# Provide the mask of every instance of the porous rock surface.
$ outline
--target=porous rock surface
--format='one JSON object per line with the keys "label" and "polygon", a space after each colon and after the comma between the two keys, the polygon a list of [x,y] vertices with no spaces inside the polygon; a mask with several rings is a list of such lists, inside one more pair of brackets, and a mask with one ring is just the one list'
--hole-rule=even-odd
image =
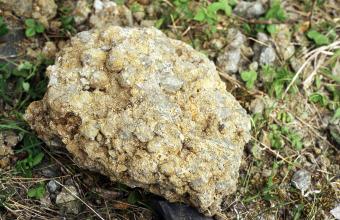
{"label": "porous rock surface", "polygon": [[80,165],[108,176],[114,181],[118,181],[133,187],[141,187],[151,192],[162,196],[171,201],[183,201],[191,204],[207,215],[215,215],[219,210],[223,197],[235,191],[243,145],[249,140],[250,121],[246,112],[231,94],[227,92],[224,83],[220,79],[213,62],[183,42],[167,38],[161,31],[153,28],[124,28],[116,26],[108,27],[78,33],[59,54],[54,65],[48,68],[47,73],[49,80],[48,89],[43,100],[31,103],[25,116],[30,125],[47,144],[54,145],[62,142]]}

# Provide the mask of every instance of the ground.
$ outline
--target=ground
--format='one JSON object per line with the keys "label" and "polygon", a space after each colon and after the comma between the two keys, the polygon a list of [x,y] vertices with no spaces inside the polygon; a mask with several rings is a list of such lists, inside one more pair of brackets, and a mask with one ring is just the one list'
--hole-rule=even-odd
{"label": "ground", "polygon": [[109,23],[125,26],[153,26],[160,29],[170,37],[184,41],[205,54],[215,62],[227,87],[252,117],[252,139],[245,147],[241,166],[237,192],[225,200],[219,219],[339,219],[340,187],[339,173],[340,113],[339,91],[340,71],[339,10],[335,1],[310,0],[292,1],[260,1],[254,2],[227,0],[212,1],[164,0],[115,1],[103,0],[55,1],[56,5],[51,4],[51,0],[35,1],[31,9],[14,1],[0,0],[0,203],[0,219],[49,219],[53,218],[106,219],[151,219],[153,214],[152,200],[156,197],[140,189],[131,189],[121,184],[110,182],[106,177],[79,168],[65,150],[47,147],[29,128],[23,119],[23,113],[30,102],[41,99],[46,88],[47,79],[44,74],[46,67],[54,62],[55,55],[75,33]]}

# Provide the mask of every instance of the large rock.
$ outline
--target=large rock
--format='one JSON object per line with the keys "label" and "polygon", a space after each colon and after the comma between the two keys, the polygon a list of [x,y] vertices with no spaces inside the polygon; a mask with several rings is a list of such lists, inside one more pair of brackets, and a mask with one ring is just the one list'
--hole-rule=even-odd
{"label": "large rock", "polygon": [[54,65],[48,68],[49,85],[43,100],[31,103],[25,116],[30,125],[47,144],[54,145],[62,142],[80,165],[108,176],[114,181],[118,181],[133,187],[141,187],[153,193],[163,196],[170,201],[183,201],[191,204],[207,215],[212,215],[219,211],[223,197],[235,191],[243,147],[249,138],[250,120],[246,112],[226,89],[218,74],[214,65],[208,58],[183,42],[170,39],[157,29],[123,28],[116,26],[110,26],[102,29],[95,29],[77,34],[61,51]]}

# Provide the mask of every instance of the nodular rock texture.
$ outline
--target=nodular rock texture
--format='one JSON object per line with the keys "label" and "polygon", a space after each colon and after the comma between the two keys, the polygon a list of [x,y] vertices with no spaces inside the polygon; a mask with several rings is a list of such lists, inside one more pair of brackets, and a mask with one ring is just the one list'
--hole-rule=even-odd
{"label": "nodular rock texture", "polygon": [[154,28],[122,28],[115,25],[79,33],[62,49],[56,59],[56,63],[47,70],[49,81],[47,92],[42,100],[31,103],[25,115],[26,120],[42,139],[50,146],[63,144],[81,166],[101,173],[111,178],[112,181],[119,181],[131,187],[141,187],[148,191],[162,196],[171,201],[181,201],[191,204],[207,215],[213,215],[220,211],[222,199],[235,191],[243,147],[249,139],[250,119],[246,112],[226,89],[217,72],[214,64],[204,55],[183,42],[166,37],[162,32]]}

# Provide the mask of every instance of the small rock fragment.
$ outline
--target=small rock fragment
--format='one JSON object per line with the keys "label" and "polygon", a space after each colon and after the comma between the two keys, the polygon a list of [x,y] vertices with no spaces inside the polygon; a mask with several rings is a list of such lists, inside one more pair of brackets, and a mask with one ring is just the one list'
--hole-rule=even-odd
{"label": "small rock fragment", "polygon": [[75,8],[73,12],[74,18],[74,20],[76,24],[77,25],[81,24],[86,21],[86,20],[91,12],[91,10],[90,5],[89,5],[87,0],[78,0]]}
{"label": "small rock fragment", "polygon": [[168,201],[154,200],[156,201],[152,201],[153,206],[154,206],[157,213],[162,219],[167,220],[177,220],[181,219],[186,220],[213,220],[213,218],[204,216],[191,207],[185,204],[172,203],[166,202]]}
{"label": "small rock fragment", "polygon": [[250,108],[251,112],[254,114],[259,113],[257,114],[262,114],[265,108],[265,104],[263,98],[264,97],[256,97],[255,99],[251,101]]}
{"label": "small rock fragment", "polygon": [[0,3],[2,7],[12,10],[17,16],[21,16],[28,17],[32,16],[33,8],[33,0],[0,0]]}
{"label": "small rock fragment", "polygon": [[292,42],[291,41],[291,33],[288,25],[283,24],[281,25],[276,25],[277,32],[274,34],[273,39],[276,43],[278,51],[278,52],[284,60],[287,60],[293,56],[295,52],[295,48]]}
{"label": "small rock fragment", "polygon": [[57,52],[57,48],[54,42],[49,41],[47,42],[46,42],[42,50],[42,53],[45,57],[50,59],[54,59]]}
{"label": "small rock fragment", "polygon": [[58,184],[57,183],[55,180],[50,180],[46,185],[47,189],[49,193],[54,193],[58,190],[60,189],[60,185]]}
{"label": "small rock fragment", "polygon": [[90,20],[89,20],[92,27],[94,27],[98,28],[103,27],[107,25],[111,25],[132,26],[133,24],[133,20],[131,11],[124,5],[118,5],[114,2],[109,0],[95,0],[93,4],[94,9],[94,13],[91,15]]}
{"label": "small rock fragment", "polygon": [[235,8],[233,9],[234,13],[240,16],[248,18],[255,18],[260,16],[264,14],[266,11],[261,2],[260,1],[252,2],[243,1],[239,1]]}
{"label": "small rock fragment", "polygon": [[258,62],[260,66],[267,65],[273,65],[275,62],[277,58],[276,56],[276,52],[272,45],[269,38],[266,34],[260,32],[257,34],[257,38],[258,42],[255,43],[253,47],[254,53],[253,61],[257,61]]}
{"label": "small rock fragment", "polygon": [[[61,192],[57,195],[56,200],[56,204],[59,205],[64,209],[66,213],[70,213],[77,214],[80,212],[81,205],[80,201],[75,197],[78,196],[79,196],[77,189],[73,186],[64,186]],[[67,187],[67,189],[64,188]]]}
{"label": "small rock fragment", "polygon": [[338,204],[335,208],[330,211],[331,214],[338,220],[340,219],[340,204]]}
{"label": "small rock fragment", "polygon": [[55,17],[57,13],[57,6],[54,0],[0,0],[0,3],[2,7],[7,8],[11,10],[18,16],[28,18],[32,18],[39,20],[45,27],[49,27],[48,21]]}
{"label": "small rock fragment", "polygon": [[226,48],[224,50],[217,58],[217,64],[224,72],[229,73],[235,73],[238,71],[240,59],[241,59],[241,47],[245,41],[245,37],[239,30],[235,29],[229,29],[228,32],[227,38],[228,44]]}
{"label": "small rock fragment", "polygon": [[273,65],[275,60],[276,60],[276,53],[274,48],[272,47],[265,47],[261,52],[259,61],[260,65]]}
{"label": "small rock fragment", "polygon": [[12,147],[13,147],[17,144],[19,140],[19,136],[12,132],[4,132],[0,133],[0,171],[3,170],[8,169],[11,161],[10,158],[14,153]]}
{"label": "small rock fragment", "polygon": [[301,190],[302,194],[308,190],[311,184],[311,173],[306,170],[302,169],[294,173],[292,180],[292,184],[298,189]]}
{"label": "small rock fragment", "polygon": [[141,27],[153,27],[155,25],[156,21],[157,20],[142,20],[140,24]]}

